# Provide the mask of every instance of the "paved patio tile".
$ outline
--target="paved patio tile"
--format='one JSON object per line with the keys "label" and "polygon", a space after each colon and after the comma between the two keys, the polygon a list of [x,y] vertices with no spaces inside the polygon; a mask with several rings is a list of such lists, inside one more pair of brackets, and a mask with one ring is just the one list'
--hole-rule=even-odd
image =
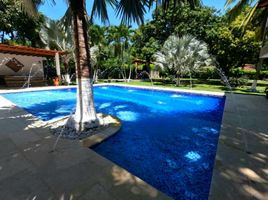
{"label": "paved patio tile", "polygon": [[100,167],[93,163],[90,163],[86,161],[79,163],[71,167],[63,169],[58,169],[54,168],[50,170],[50,171],[43,174],[40,171],[39,174],[45,182],[53,188],[52,190],[58,195],[65,193],[73,194],[73,195],[77,196],[81,195],[82,189],[83,188],[87,188],[88,191],[92,186],[98,182],[98,177],[100,174],[102,170]]}
{"label": "paved patio tile", "polygon": [[106,200],[118,200],[118,199],[112,196],[111,195],[106,189],[105,191],[105,188],[99,184],[97,184],[93,185],[89,190],[86,189],[84,194],[81,194],[81,196],[78,196],[78,199],[85,200],[92,200],[96,199],[97,196],[99,198],[97,199]]}
{"label": "paved patio tile", "polygon": [[48,199],[54,200],[55,196],[51,190],[47,185],[43,183],[41,179],[28,169],[26,169],[10,176],[3,181],[1,181],[0,188],[0,199],[7,200],[22,200],[43,199],[50,200]]}
{"label": "paved patio tile", "polygon": [[16,145],[11,141],[13,140],[7,139],[1,139],[0,142],[0,158],[2,158],[4,156],[11,155],[15,153],[17,153],[17,149]]}
{"label": "paved patio tile", "polygon": [[238,199],[245,200],[251,200],[251,195],[244,191],[243,188],[244,185],[248,186],[248,182],[247,181],[239,182],[234,182],[234,179],[232,178],[223,178],[223,176],[220,172],[216,171],[218,172],[214,172],[213,175],[214,180],[218,180],[211,183],[211,188],[213,188],[210,192],[210,199],[215,200],[240,200]]}
{"label": "paved patio tile", "polygon": [[25,159],[21,153],[17,152],[10,155],[5,156],[1,156],[0,161],[0,180],[2,183],[0,184],[4,184],[5,180],[5,178],[7,178],[14,175],[27,169],[32,168],[32,165]]}
{"label": "paved patio tile", "polygon": [[268,199],[267,193],[268,171],[268,123],[267,119],[268,113],[268,101],[263,97],[247,95],[227,95],[227,113],[225,108],[220,137],[218,145],[217,154],[214,166],[213,176],[211,186],[209,199],[257,199],[261,200]]}

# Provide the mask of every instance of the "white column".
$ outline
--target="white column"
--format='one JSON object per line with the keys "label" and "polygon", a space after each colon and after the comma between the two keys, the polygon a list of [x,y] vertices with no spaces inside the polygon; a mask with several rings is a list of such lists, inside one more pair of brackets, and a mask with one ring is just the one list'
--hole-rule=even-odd
{"label": "white column", "polygon": [[60,62],[59,55],[58,51],[55,55],[55,59],[56,71],[58,77],[60,78],[61,74],[60,69]]}

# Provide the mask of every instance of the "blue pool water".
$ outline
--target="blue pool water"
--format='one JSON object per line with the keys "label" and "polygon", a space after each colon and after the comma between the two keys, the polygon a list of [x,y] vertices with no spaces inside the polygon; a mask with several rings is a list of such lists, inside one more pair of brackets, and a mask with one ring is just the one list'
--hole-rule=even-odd
{"label": "blue pool water", "polygon": [[[97,86],[94,91],[97,111],[114,115],[121,119],[123,125],[121,130],[115,135],[97,146],[93,147],[93,150],[114,162],[163,192],[175,199],[196,199],[200,200],[208,198],[209,190],[219,134],[225,99],[224,97],[219,97],[207,96],[161,91],[153,91],[144,89],[126,88],[114,86]],[[68,115],[75,107],[75,89],[63,89],[65,90],[30,92],[2,95],[26,110],[44,120],[48,120],[62,116]]]}

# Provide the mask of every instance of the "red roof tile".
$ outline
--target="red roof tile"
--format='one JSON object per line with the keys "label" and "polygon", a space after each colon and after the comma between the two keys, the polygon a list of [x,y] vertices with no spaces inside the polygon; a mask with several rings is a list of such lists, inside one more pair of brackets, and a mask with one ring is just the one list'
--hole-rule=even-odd
{"label": "red roof tile", "polygon": [[37,56],[42,57],[49,57],[56,56],[54,55],[58,52],[61,56],[62,55],[66,53],[62,51],[50,50],[42,49],[38,48],[35,48],[23,46],[12,45],[0,44],[0,53],[7,53],[21,55]]}

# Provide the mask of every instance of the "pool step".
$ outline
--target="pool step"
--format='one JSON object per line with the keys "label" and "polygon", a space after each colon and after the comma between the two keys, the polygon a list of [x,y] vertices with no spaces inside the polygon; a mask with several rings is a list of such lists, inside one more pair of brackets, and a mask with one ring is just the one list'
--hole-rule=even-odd
{"label": "pool step", "polygon": [[[9,87],[18,87],[27,86],[26,80],[27,82],[28,78],[29,77],[23,76],[5,76],[4,78],[5,84]],[[46,80],[43,79],[43,77],[32,77],[30,80],[30,84],[28,85],[32,87],[37,86],[45,86],[46,84]]]}

